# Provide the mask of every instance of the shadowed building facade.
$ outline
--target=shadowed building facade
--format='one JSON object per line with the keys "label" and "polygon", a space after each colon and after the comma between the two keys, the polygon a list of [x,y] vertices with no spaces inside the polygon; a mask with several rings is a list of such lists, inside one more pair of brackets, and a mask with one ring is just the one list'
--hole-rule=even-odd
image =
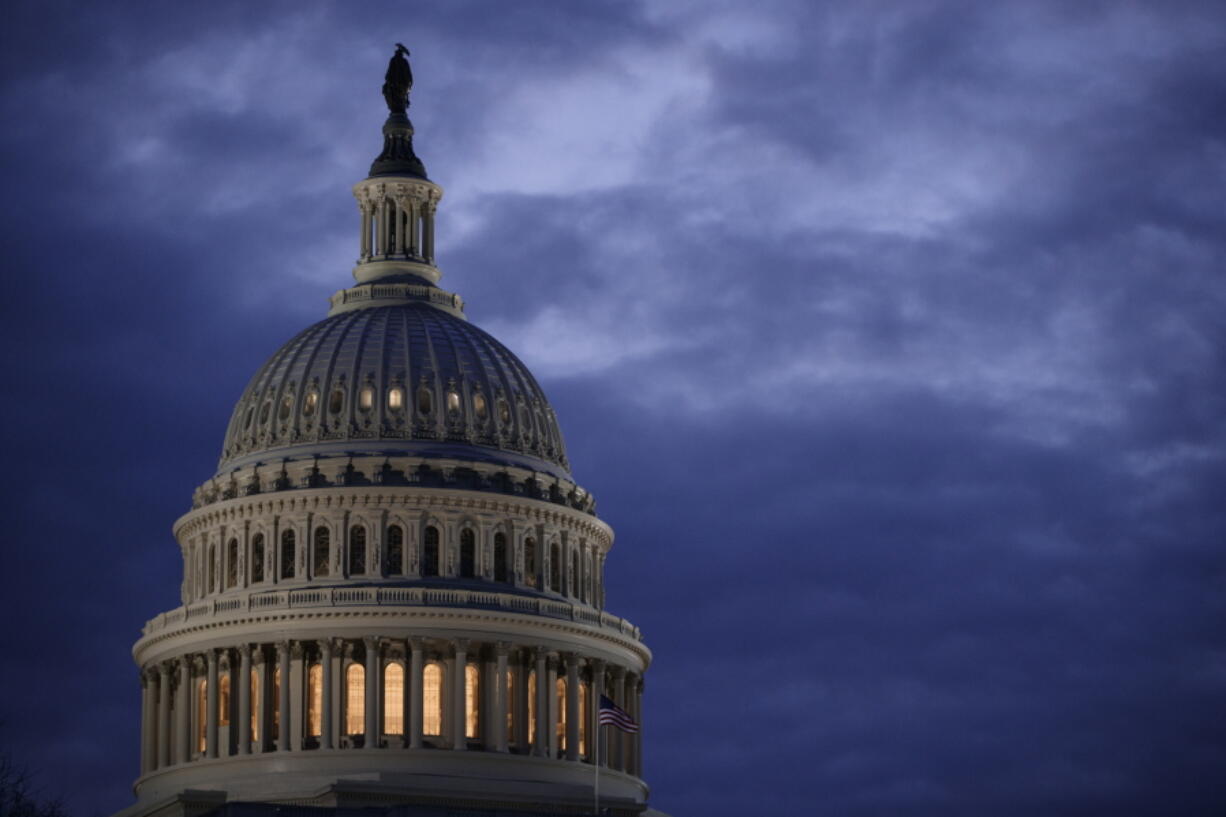
{"label": "shadowed building facade", "polygon": [[390,103],[382,152],[354,191],[361,212],[355,285],[332,296],[328,316],[291,339],[254,375],[233,410],[217,472],[195,491],[191,510],[173,526],[183,559],[182,606],[151,619],[134,648],[142,694],[141,767],[130,815],[264,812],[254,803],[351,809],[381,805],[405,814],[579,814],[592,812],[597,757],[602,808],[616,814],[648,813],[640,736],[598,726],[598,701],[605,695],[641,723],[643,676],[651,657],[634,625],[605,611],[603,568],[614,534],[594,513],[594,500],[572,478],[555,412],[530,372],[503,344],[465,320],[461,298],[438,287],[434,220],[442,194],[414,152],[406,104],[412,76],[399,46],[383,90]]}

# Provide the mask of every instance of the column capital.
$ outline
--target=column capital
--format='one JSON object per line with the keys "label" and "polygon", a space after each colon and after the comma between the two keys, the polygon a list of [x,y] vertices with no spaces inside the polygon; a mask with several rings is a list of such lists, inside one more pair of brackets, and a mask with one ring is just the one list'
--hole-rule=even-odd
{"label": "column capital", "polygon": [[191,663],[191,667],[198,672],[203,672],[208,665],[208,663],[203,655],[200,654],[196,654],[190,657]]}
{"label": "column capital", "polygon": [[173,669],[170,662],[166,661],[158,663],[156,667],[157,673],[159,677],[159,680],[168,678]]}
{"label": "column capital", "polygon": [[410,636],[406,641],[413,652],[421,652],[424,648],[424,638],[420,636]]}
{"label": "column capital", "polygon": [[370,651],[378,649],[381,639],[376,636],[368,636],[363,636],[363,643],[366,649]]}
{"label": "column capital", "polygon": [[470,640],[466,638],[458,638],[453,641],[454,649],[456,653],[462,652],[466,653],[470,644]]}
{"label": "column capital", "polygon": [[290,642],[289,653],[293,659],[298,660],[302,658],[304,654],[304,647],[302,641],[295,641]]}
{"label": "column capital", "polygon": [[209,648],[204,653],[205,659],[210,669],[216,666],[218,659],[217,649]]}
{"label": "column capital", "polygon": [[591,667],[595,673],[603,673],[606,668],[606,662],[601,659],[588,659]]}
{"label": "column capital", "polygon": [[250,643],[243,642],[237,648],[240,658],[250,660],[252,652],[252,649]]}
{"label": "column capital", "polygon": [[576,652],[563,652],[560,656],[567,669],[578,668],[580,659]]}
{"label": "column capital", "polygon": [[264,649],[257,647],[252,652],[252,658],[254,665],[258,667],[263,665],[266,658]]}
{"label": "column capital", "polygon": [[613,668],[613,674],[616,681],[621,682],[625,679],[627,672],[626,668],[618,665]]}
{"label": "column capital", "polygon": [[190,669],[192,662],[191,656],[185,654],[179,657],[178,662],[181,670],[186,670]]}
{"label": "column capital", "polygon": [[495,652],[498,657],[504,657],[508,656],[511,650],[511,643],[506,641],[498,641],[495,646]]}
{"label": "column capital", "polygon": [[277,654],[288,653],[290,649],[290,642],[287,640],[283,640],[276,642]]}

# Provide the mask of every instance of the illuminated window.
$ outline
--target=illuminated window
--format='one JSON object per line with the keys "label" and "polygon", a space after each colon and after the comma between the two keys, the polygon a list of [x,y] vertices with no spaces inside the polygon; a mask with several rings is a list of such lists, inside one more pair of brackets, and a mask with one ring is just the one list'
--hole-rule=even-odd
{"label": "illuminated window", "polygon": [[197,744],[199,752],[204,752],[206,748],[207,712],[207,680],[201,678],[197,683]]}
{"label": "illuminated window", "polygon": [[536,543],[534,538],[530,537],[524,540],[525,580],[528,586],[533,587],[537,587],[537,560]]}
{"label": "illuminated window", "polygon": [[317,391],[311,389],[307,394],[304,400],[303,407],[303,415],[309,417],[313,416],[317,408],[319,396]]}
{"label": "illuminated window", "polygon": [[391,575],[399,575],[403,573],[403,529],[397,525],[393,525],[388,528],[387,541],[387,572]]}
{"label": "illuminated window", "polygon": [[439,576],[439,532],[434,526],[427,526],[424,532],[423,541],[422,564],[421,572],[423,576]]}
{"label": "illuminated window", "polygon": [[424,735],[439,736],[442,732],[442,694],[443,673],[441,665],[436,662],[431,662],[424,667],[422,691],[423,695],[423,731]]}
{"label": "illuminated window", "polygon": [[514,673],[509,667],[506,673],[506,699],[507,709],[506,713],[507,729],[507,734],[510,741],[515,742],[514,722],[515,700],[515,694]]}
{"label": "illuminated window", "polygon": [[460,395],[454,390],[448,390],[446,393],[446,406],[448,413],[453,414],[459,413],[460,409]]}
{"label": "illuminated window", "polygon": [[467,528],[461,531],[461,550],[460,557],[461,577],[470,578],[475,577],[475,535],[472,530]]}
{"label": "illuminated window", "polygon": [[259,741],[259,716],[260,712],[259,681],[257,670],[252,669],[250,673],[250,719],[251,737],[253,741]]}
{"label": "illuminated window", "polygon": [[503,533],[499,532],[494,534],[494,575],[495,581],[504,583],[508,581],[506,536]]}
{"label": "illuminated window", "polygon": [[265,539],[263,534],[256,534],[252,540],[252,582],[263,582],[265,577]]}
{"label": "illuminated window", "polygon": [[417,397],[417,402],[418,412],[423,415],[430,415],[432,412],[432,396],[430,392],[427,388],[423,387],[418,390]]}
{"label": "illuminated window", "polygon": [[479,709],[478,705],[479,697],[479,672],[475,663],[467,663],[465,667],[465,737],[476,740],[478,733]]}
{"label": "illuminated window", "polygon": [[218,690],[219,718],[218,722],[219,726],[228,726],[230,723],[230,696],[231,686],[229,673],[228,672],[220,676]]}
{"label": "illuminated window", "polygon": [[278,419],[284,421],[289,418],[292,408],[292,396],[287,395],[282,398],[278,412]]}
{"label": "illuminated window", "polygon": [[284,579],[293,578],[295,571],[296,547],[295,534],[293,530],[284,530],[281,535],[281,555],[280,576]]}
{"label": "illuminated window", "polygon": [[589,685],[582,681],[579,686],[579,709],[580,713],[579,728],[579,754],[582,758],[587,756],[587,740],[588,722],[591,715],[590,710]]}
{"label": "illuminated window", "polygon": [[387,397],[387,405],[390,410],[398,412],[403,409],[404,403],[404,390],[399,387],[394,387],[389,390]]}
{"label": "illuminated window", "polygon": [[359,392],[359,409],[362,411],[369,411],[373,407],[374,395],[374,391],[372,387],[368,386],[363,386]]}
{"label": "illuminated window", "polygon": [[365,730],[365,694],[364,669],[362,665],[357,663],[351,663],[346,671],[346,733],[352,735],[363,734]]}
{"label": "illuminated window", "polygon": [[278,665],[274,670],[273,674],[272,697],[272,729],[273,735],[278,741],[282,740],[280,726],[281,676],[280,668]]}
{"label": "illuminated window", "polygon": [[307,723],[307,734],[311,737],[319,737],[322,733],[322,693],[323,669],[321,663],[315,663],[310,666],[308,673],[307,696],[308,700]]}
{"label": "illuminated window", "polygon": [[325,526],[316,527],[314,541],[314,576],[329,576],[330,536],[329,531]]}
{"label": "illuminated window", "polygon": [[236,538],[232,538],[229,542],[227,548],[226,587],[231,588],[237,584],[238,572],[238,542]]}
{"label": "illuminated window", "polygon": [[536,679],[535,670],[529,670],[527,679],[528,741],[529,745],[534,744],[536,739]]}
{"label": "illuminated window", "polygon": [[404,680],[405,672],[402,664],[394,662],[388,664],[384,671],[384,714],[383,733],[388,734],[404,734]]}
{"label": "illuminated window", "polygon": [[510,424],[511,416],[509,405],[506,400],[499,399],[498,406],[499,421],[501,425],[506,426]]}
{"label": "illuminated window", "polygon": [[566,679],[561,677],[556,679],[555,692],[557,716],[555,732],[556,744],[560,751],[564,751],[567,722],[566,703]]}
{"label": "illuminated window", "polygon": [[561,592],[561,587],[560,577],[561,567],[560,548],[556,541],[551,544],[550,555],[550,589],[554,592]]}
{"label": "illuminated window", "polygon": [[350,530],[349,571],[350,576],[364,574],[366,570],[366,529],[360,525],[353,525]]}
{"label": "illuminated window", "polygon": [[338,414],[342,411],[344,403],[344,391],[339,387],[332,390],[329,401],[329,413],[334,415]]}
{"label": "illuminated window", "polygon": [[483,394],[479,392],[473,395],[473,406],[475,415],[479,420],[484,422],[488,416],[488,409],[487,402]]}

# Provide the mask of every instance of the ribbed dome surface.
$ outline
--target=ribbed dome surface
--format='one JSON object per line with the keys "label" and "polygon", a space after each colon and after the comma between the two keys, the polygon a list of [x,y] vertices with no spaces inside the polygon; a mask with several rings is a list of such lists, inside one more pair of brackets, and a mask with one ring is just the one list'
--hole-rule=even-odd
{"label": "ribbed dome surface", "polygon": [[568,477],[568,466],[555,414],[529,370],[495,338],[467,321],[422,302],[360,309],[334,315],[304,330],[276,352],[251,380],[232,414],[219,467],[223,471],[253,463],[373,452],[503,462]]}

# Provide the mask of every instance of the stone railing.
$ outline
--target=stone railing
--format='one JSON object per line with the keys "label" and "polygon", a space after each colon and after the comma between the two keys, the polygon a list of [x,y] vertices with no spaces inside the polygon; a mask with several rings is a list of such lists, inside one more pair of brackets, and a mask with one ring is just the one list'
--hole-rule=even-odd
{"label": "stone railing", "polygon": [[161,614],[146,623],[142,634],[149,635],[170,627],[218,615],[274,610],[331,607],[388,606],[464,607],[500,610],[578,622],[611,630],[640,641],[641,631],[626,620],[608,613],[568,602],[506,593],[447,588],[399,587],[330,587],[258,592],[196,603]]}

